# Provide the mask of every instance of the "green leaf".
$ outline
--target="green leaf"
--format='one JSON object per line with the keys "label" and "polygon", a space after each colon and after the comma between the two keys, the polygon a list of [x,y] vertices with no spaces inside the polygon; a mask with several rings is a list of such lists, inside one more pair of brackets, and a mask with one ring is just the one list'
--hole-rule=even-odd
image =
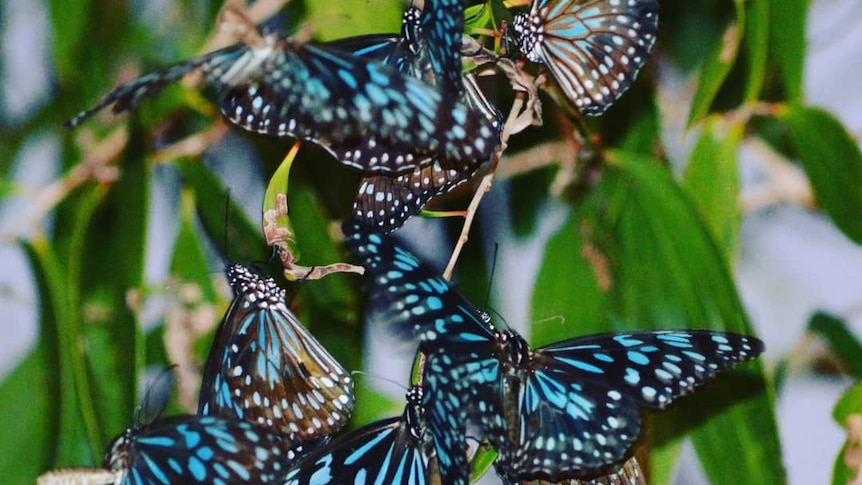
{"label": "green leaf", "polygon": [[[130,425],[136,401],[137,378],[143,367],[145,354],[144,341],[136,315],[128,306],[130,292],[139,295],[143,285],[143,271],[149,196],[149,167],[145,157],[145,132],[134,128],[119,163],[120,177],[110,186],[95,186],[88,195],[93,211],[82,211],[71,235],[68,257],[69,286],[74,306],[81,307],[80,334],[75,345],[84,346],[87,369],[87,378],[77,384],[81,400],[89,400],[82,405],[83,409],[93,408],[96,414],[100,435],[95,461],[100,462],[107,441]],[[94,268],[110,268],[110,271],[94,271]]]}
{"label": "green leaf", "polygon": [[295,233],[290,218],[288,207],[289,199],[289,179],[291,168],[301,144],[297,142],[283,160],[268,182],[264,197],[263,208],[263,228],[265,237],[269,245],[276,245],[282,252],[282,260],[297,261],[300,255],[295,239]]}
{"label": "green leaf", "polygon": [[699,77],[698,84],[689,114],[688,127],[701,120],[708,112],[737,57],[745,25],[745,11],[742,0],[734,0],[736,18],[726,27],[723,35],[703,64]]}
{"label": "green leaf", "polygon": [[820,109],[793,105],[779,113],[780,117],[786,124],[790,132],[791,142],[795,146],[797,154],[809,178],[818,204],[828,214],[839,229],[858,244],[862,244],[862,199],[862,155],[853,137],[837,119],[827,112]]}
{"label": "green leaf", "polygon": [[[196,214],[196,205],[193,194],[187,190],[183,190],[181,194],[180,213],[180,227],[170,265],[170,273],[182,281],[200,280],[201,270],[207,268],[209,264],[204,247],[204,243],[199,232],[195,230]],[[201,287],[203,294],[203,299],[209,301],[215,301],[217,296],[211,278],[204,278],[205,283]]]}
{"label": "green leaf", "polygon": [[48,432],[53,448],[51,466],[88,466],[94,464],[94,454],[101,446],[95,414],[91,406],[81,406],[91,401],[78,399],[84,394],[76,387],[87,375],[80,350],[79,341],[78,307],[73,307],[68,296],[70,292],[66,282],[66,271],[44,240],[33,242],[20,242],[27,254],[36,280],[39,298],[41,344],[48,354],[50,384],[41,391],[47,393],[54,404],[45,417],[53,423],[45,430],[27,428],[27,435],[37,439],[38,433]]}
{"label": "green leaf", "polygon": [[817,312],[811,319],[809,323],[809,331],[819,335],[827,342],[832,353],[839,358],[849,372],[858,379],[862,376],[862,344],[847,326],[845,321],[823,312]]}
{"label": "green leaf", "polygon": [[702,130],[690,157],[683,179],[683,186],[691,198],[714,238],[725,251],[726,256],[732,256],[735,252],[741,215],[741,211],[738,203],[740,191],[737,157],[740,142],[744,133],[744,125],[739,122],[726,123],[721,117],[709,117],[703,124]]}
{"label": "green leaf", "polygon": [[470,461],[470,472],[469,483],[475,483],[490,470],[494,462],[498,456],[498,453],[492,448],[488,446],[483,442]]}
{"label": "green leaf", "polygon": [[803,76],[806,47],[806,24],[809,0],[782,0],[771,3],[769,7],[770,25],[769,47],[771,55],[775,60],[782,77],[786,100],[792,102],[801,102],[803,94]]}
{"label": "green leaf", "polygon": [[748,71],[748,77],[746,83],[745,102],[754,102],[758,100],[763,87],[766,75],[769,31],[769,19],[770,4],[768,0],[749,0],[747,4],[746,29],[745,39],[746,43],[746,55]]}
{"label": "green leaf", "polygon": [[252,224],[234,200],[230,200],[225,214],[225,202],[228,198],[228,192],[213,174],[204,167],[199,159],[183,159],[174,162],[183,175],[185,186],[192,189],[200,221],[210,238],[217,243],[218,247],[229,255],[231,260],[247,261],[266,260],[270,253],[257,224]]}
{"label": "green leaf", "polygon": [[653,416],[648,416],[646,420],[647,429],[646,434],[650,437],[650,441],[657,445],[650,447],[649,462],[649,485],[671,485],[673,481],[676,461],[679,457],[682,448],[684,436],[672,433],[676,430],[662,428],[663,420],[649,419]]}
{"label": "green leaf", "polygon": [[0,400],[3,404],[3,411],[0,415],[0,446],[4,451],[0,456],[0,469],[4,470],[3,477],[5,483],[34,483],[37,476],[53,465],[53,456],[57,433],[60,409],[56,404],[59,400],[58,362],[56,353],[50,353],[44,337],[47,332],[43,332],[42,341],[0,384]]}
{"label": "green leaf", "polygon": [[851,484],[855,478],[855,474],[844,462],[844,458],[848,444],[845,442],[837,456],[833,465],[833,470],[832,485],[844,485]]}
{"label": "green leaf", "polygon": [[87,0],[51,0],[48,5],[53,19],[56,19],[50,24],[53,28],[53,38],[52,52],[54,56],[54,62],[61,79],[66,79],[65,75],[74,71],[76,67],[74,64],[77,52],[85,42],[85,37],[93,11],[94,2]]}
{"label": "green leaf", "polygon": [[[862,416],[862,383],[858,382],[844,392],[833,410],[833,418],[838,424],[846,429],[850,435],[855,435],[851,439],[857,442],[853,446],[858,448],[859,420]],[[832,483],[835,485],[843,485],[851,482],[851,479],[855,477],[856,472],[852,470],[845,464],[844,459],[848,446],[852,445],[848,442],[845,442],[833,465],[833,476]]]}
{"label": "green leaf", "polygon": [[[552,315],[564,318],[567,325],[540,337],[542,342],[602,331],[671,328],[707,328],[752,334],[727,266],[709,232],[666,168],[647,158],[626,152],[611,152],[613,163],[607,164],[597,185],[576,209],[567,223],[549,242],[533,296],[534,320]],[[760,365],[756,363],[726,374],[696,394],[704,398],[682,400],[657,418],[663,426],[680,432],[694,430],[693,439],[707,473],[715,482],[732,468],[736,476],[752,477],[752,483],[781,483],[784,478],[771,399],[766,393]],[[720,430],[746,428],[733,438]],[[673,442],[666,438],[658,446]]]}
{"label": "green leaf", "polygon": [[305,20],[315,27],[326,27],[315,29],[315,33],[319,33],[320,40],[331,40],[361,34],[388,32],[399,32],[401,23],[402,5],[398,0],[376,0],[370,3],[366,0],[343,0],[336,2],[304,2],[307,13]]}
{"label": "green leaf", "polygon": [[862,415],[862,382],[857,382],[844,392],[844,393],[836,404],[833,410],[833,419],[842,427],[847,427],[847,418],[853,415]]}

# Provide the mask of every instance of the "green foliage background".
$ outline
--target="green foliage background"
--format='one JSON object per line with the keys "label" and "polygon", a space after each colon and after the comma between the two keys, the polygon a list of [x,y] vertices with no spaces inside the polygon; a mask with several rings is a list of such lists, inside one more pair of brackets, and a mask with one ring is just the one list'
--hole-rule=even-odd
{"label": "green foliage background", "polygon": [[[219,131],[217,110],[193,89],[176,86],[121,121],[100,117],[74,132],[63,132],[61,123],[111,89],[128,71],[147,72],[201,52],[222,2],[179,0],[159,15],[143,15],[137,2],[49,1],[54,88],[47,103],[23,123],[3,126],[0,139],[0,201],[25,189],[7,175],[26,141],[46,132],[62,137],[62,193],[50,207],[50,229],[14,240],[25,250],[38,285],[39,343],[0,385],[0,464],[6,483],[31,483],[39,473],[58,467],[97,466],[110,439],[132,423],[143,369],[163,367],[181,358],[193,376],[204,357],[214,328],[229,300],[219,268],[213,268],[213,247],[226,259],[249,261],[269,258],[258,220],[249,220],[238,206],[248,202],[232,197],[225,212],[226,186],[206,160],[222,155],[265,183],[292,143],[231,132],[201,155],[163,156],[155,152],[190,135]],[[862,243],[862,160],[855,141],[831,114],[806,105],[802,95],[806,2],[802,0],[662,0],[660,36],[653,59],[629,93],[602,118],[581,120],[545,97],[545,125],[513,138],[507,157],[576,139],[584,144],[573,169],[547,155],[542,168],[511,176],[509,210],[518,240],[530,239],[547,204],[564,204],[567,219],[542,249],[540,269],[531,288],[533,322],[559,315],[567,323],[532,325],[529,339],[536,345],[586,333],[659,328],[710,328],[752,333],[729,272],[736,250],[740,219],[737,153],[743,139],[760,137],[785,156],[798,160],[810,179],[818,204],[850,239]],[[690,436],[711,483],[785,483],[774,413],[774,386],[761,361],[726,376],[664,413],[651,415],[644,443],[652,484],[668,484],[682,437]],[[308,146],[302,150],[290,181],[290,211],[304,265],[326,264],[351,258],[332,236],[332,222],[347,217],[358,177]],[[362,369],[363,299],[356,275],[337,275],[318,281],[291,285],[299,316],[346,367]],[[273,21],[277,25],[309,25],[319,41],[365,33],[398,31],[402,6],[394,0],[343,0],[336,2],[294,2]],[[660,135],[664,128],[653,74],[668,64],[695,76],[698,88],[686,110],[690,137],[697,137],[686,171],[679,177],[671,172]],[[174,200],[181,225],[171,247],[171,280],[147,286],[143,276],[153,176],[156,170],[166,170],[183,180]],[[480,256],[481,226],[460,263],[455,280],[478,302],[488,284],[486,260]],[[360,391],[356,424],[396,412],[400,408],[364,386]],[[145,301],[160,298],[170,301],[154,329],[143,330]],[[572,181],[554,196],[550,186],[560,170],[572,170]],[[503,111],[512,97],[502,80],[493,90]],[[460,221],[444,223],[452,237],[438,244],[450,248]],[[465,194],[447,199],[446,206],[463,207]],[[520,281],[496,282],[497,287],[534,281],[529,274]],[[192,343],[176,344],[177,329]]]}

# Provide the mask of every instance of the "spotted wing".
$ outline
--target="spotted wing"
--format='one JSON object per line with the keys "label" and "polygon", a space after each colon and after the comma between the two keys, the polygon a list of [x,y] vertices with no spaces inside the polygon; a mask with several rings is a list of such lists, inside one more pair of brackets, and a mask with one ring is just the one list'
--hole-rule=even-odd
{"label": "spotted wing", "polygon": [[178,81],[191,72],[200,69],[203,73],[208,73],[217,84],[222,75],[239,60],[245,57],[249,51],[248,47],[241,45],[235,45],[183,62],[179,63],[157,72],[146,75],[117,87],[105,96],[91,108],[80,113],[65,123],[66,128],[73,128],[79,125],[106,107],[112,106],[112,113],[117,114],[135,109],[143,99],[157,95],[167,86]]}
{"label": "spotted wing", "polygon": [[[459,168],[446,168],[436,161],[397,176],[386,175],[367,177],[362,180],[353,208],[353,218],[364,225],[377,228],[384,232],[390,232],[400,227],[411,217],[419,213],[431,199],[444,194],[472,178],[480,169],[482,162],[477,160],[473,165],[465,165]],[[463,83],[465,87],[464,98],[472,110],[483,115],[496,127],[502,127],[502,115],[487,99],[479,88],[474,76],[466,73],[463,77]]]}
{"label": "spotted wing", "polygon": [[353,383],[349,374],[298,321],[285,304],[285,292],[270,278],[263,278],[241,265],[235,265],[228,270],[228,277],[237,295],[219,329],[206,365],[199,401],[199,414],[221,416],[253,422],[284,434],[292,443],[312,440],[331,434],[344,425],[352,412],[354,402]]}
{"label": "spotted wing", "polygon": [[265,483],[279,483],[295,453],[279,436],[249,423],[212,417],[190,416],[180,416],[160,420],[146,426],[130,429],[114,440],[106,456],[106,467],[116,471],[124,472],[123,485],[215,484]]}
{"label": "spotted wing", "polygon": [[710,379],[718,372],[755,357],[763,351],[763,343],[754,338],[735,334],[701,330],[697,331],[660,331],[586,336],[561,342],[533,351],[529,365],[523,368],[516,415],[518,438],[511,445],[512,459],[502,455],[497,471],[513,480],[540,478],[551,481],[592,474],[623,463],[640,429],[639,406],[662,408]]}
{"label": "spotted wing", "polygon": [[658,1],[652,0],[534,0],[529,13],[516,16],[514,25],[520,50],[532,61],[546,64],[565,96],[569,98],[578,110],[587,115],[600,115],[629,88],[644,64],[655,41],[658,25]]}
{"label": "spotted wing", "polygon": [[472,178],[476,171],[463,172],[455,169],[445,169],[435,161],[431,165],[417,168],[410,173],[394,176],[381,175],[363,178],[353,206],[354,220],[360,221],[365,225],[378,228],[384,232],[390,232],[401,226],[411,217],[419,213],[432,198],[446,193],[461,184]]}
{"label": "spotted wing", "polygon": [[337,438],[327,446],[319,448],[307,454],[288,471],[283,485],[351,485],[359,483],[405,485],[422,485],[434,483],[432,478],[434,454],[430,442],[430,437],[426,434],[422,414],[422,394],[419,388],[412,388],[408,395],[408,404],[402,417],[381,420]]}
{"label": "spotted wing", "polygon": [[462,343],[492,342],[494,329],[484,315],[456,291],[431,268],[394,242],[390,236],[386,236],[355,222],[346,222],[343,226],[347,244],[360,260],[369,279],[369,310],[396,330],[418,340],[420,351],[433,350],[439,347]]}
{"label": "spotted wing", "polygon": [[462,80],[461,41],[464,30],[464,0],[426,0],[420,18],[421,37],[420,38],[421,50],[426,53],[432,70],[437,78],[437,84],[443,91],[458,94],[462,92]]}
{"label": "spotted wing", "polygon": [[456,168],[473,164],[477,160],[487,160],[497,147],[499,136],[498,129],[484,117],[471,111],[467,105],[452,96],[444,96],[437,88],[402,73],[393,67],[322,46],[298,45],[282,40],[274,45],[273,52],[266,57],[250,80],[227,93],[221,105],[222,112],[234,123],[247,130],[274,136],[289,136],[313,142],[326,149],[338,160],[367,174],[388,173],[403,173],[437,158],[442,164]]}
{"label": "spotted wing", "polygon": [[640,467],[636,457],[631,457],[617,470],[604,474],[589,478],[563,480],[552,483],[545,480],[533,480],[521,482],[521,485],[647,485],[644,474]]}

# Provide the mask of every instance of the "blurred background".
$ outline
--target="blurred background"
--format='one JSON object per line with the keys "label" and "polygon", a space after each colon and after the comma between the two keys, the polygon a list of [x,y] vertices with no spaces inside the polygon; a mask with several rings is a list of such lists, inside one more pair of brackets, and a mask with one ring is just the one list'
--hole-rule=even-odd
{"label": "blurred background", "polygon": [[[845,416],[859,412],[859,392],[849,389],[862,367],[856,339],[862,325],[862,163],[857,144],[862,128],[862,101],[857,84],[862,71],[862,4],[855,0],[662,1],[659,41],[635,86],[603,118],[582,120],[554,96],[544,96],[544,124],[513,137],[454,277],[476,306],[489,309],[538,345],[574,335],[620,329],[702,327],[746,331],[749,324],[768,347],[761,364],[746,369],[758,384],[738,374],[652,419],[643,448],[652,483],[845,483],[855,473],[844,466]],[[13,483],[31,483],[40,472],[66,466],[98,466],[108,441],[130,424],[147,376],[178,363],[178,390],[169,413],[193,412],[201,366],[214,330],[232,297],[223,276],[224,261],[266,261],[271,256],[260,231],[260,210],[267,183],[293,141],[264,139],[224,127],[207,91],[178,85],[123,118],[104,114],[71,132],[61,124],[119,83],[211,49],[219,1],[168,0],[119,2],[6,0],[0,4],[0,282],[0,377],[0,467]],[[336,275],[317,282],[287,283],[299,317],[348,369],[361,369],[356,425],[401,412],[404,389],[409,377],[412,350],[375,323],[364,324],[361,279],[352,275]],[[310,266],[352,259],[335,239],[335,221],[347,218],[359,177],[313,147],[303,147],[290,179],[290,208],[303,264]],[[398,32],[403,3],[393,0],[354,0],[337,2],[292,2],[264,26],[289,32],[308,27],[317,41],[374,32]],[[463,219],[414,218],[398,233],[416,252],[444,266]],[[482,79],[487,94],[505,114],[514,98],[504,78]],[[436,202],[435,208],[463,209],[473,183]]]}

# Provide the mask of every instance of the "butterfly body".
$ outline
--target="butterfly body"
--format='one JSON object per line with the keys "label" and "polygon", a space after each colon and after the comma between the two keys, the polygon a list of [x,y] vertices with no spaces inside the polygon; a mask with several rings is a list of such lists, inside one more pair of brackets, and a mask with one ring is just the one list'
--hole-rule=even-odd
{"label": "butterfly body", "polygon": [[486,314],[476,309],[429,268],[388,238],[355,224],[344,225],[348,243],[359,256],[371,279],[370,305],[380,317],[392,323],[396,329],[412,334],[427,357],[423,376],[427,392],[426,415],[432,434],[453,432],[444,428],[455,425],[459,438],[435,443],[441,467],[450,462],[459,470],[464,456],[452,445],[465,437],[463,421],[477,426],[500,453],[494,466],[504,481],[512,483],[539,479],[551,482],[584,477],[617,467],[625,461],[640,431],[639,407],[662,408],[712,378],[716,373],[760,355],[764,344],[755,338],[737,334],[702,330],[673,330],[587,335],[533,349],[516,332],[496,329]]}
{"label": "butterfly body", "polygon": [[565,95],[581,113],[591,115],[600,115],[629,88],[644,64],[655,41],[658,25],[658,4],[656,0],[533,0],[529,12],[515,16],[513,25],[520,50],[531,61],[546,65]]}
{"label": "butterfly body", "polygon": [[158,420],[153,423],[128,429],[111,443],[105,458],[105,467],[115,471],[124,472],[123,485],[237,484],[252,483],[277,483],[297,451],[275,434],[246,422],[212,417],[190,416],[179,416]]}
{"label": "butterfly body", "polygon": [[284,290],[271,278],[263,278],[242,265],[234,265],[228,269],[228,278],[236,296],[217,332],[204,372],[199,402],[199,414],[221,416],[249,421],[281,433],[291,442],[298,443],[329,435],[345,424],[353,409],[354,398],[352,378],[302,325],[286,306]]}

